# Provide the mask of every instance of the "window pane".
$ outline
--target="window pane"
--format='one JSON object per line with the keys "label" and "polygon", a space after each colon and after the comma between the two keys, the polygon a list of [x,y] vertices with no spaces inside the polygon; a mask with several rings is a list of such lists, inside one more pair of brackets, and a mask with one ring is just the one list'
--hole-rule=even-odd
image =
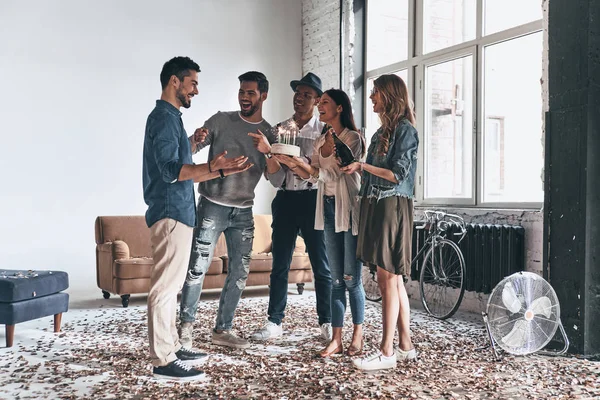
{"label": "window pane", "polygon": [[367,71],[401,61],[406,60],[408,56],[408,0],[369,0],[368,4],[367,23]]}
{"label": "window pane", "polygon": [[483,144],[483,202],[543,202],[542,170],[544,163],[542,137],[542,97],[540,80],[542,72],[542,32],[522,37],[486,47],[484,51],[484,110],[485,120]]}
{"label": "window pane", "polygon": [[475,39],[476,35],[476,0],[424,0],[423,9],[423,31],[424,53],[428,53]]}
{"label": "window pane", "polygon": [[[381,126],[378,114],[373,112],[373,108],[372,103],[368,98],[366,104],[366,135],[367,145],[369,144],[372,136],[377,130]],[[409,95],[413,98],[413,94],[408,83],[408,73],[406,69],[395,72],[393,73],[400,77],[406,83],[409,90]],[[367,93],[369,96],[373,88],[373,83],[376,78],[377,77],[368,79],[367,86]]]}
{"label": "window pane", "polygon": [[425,147],[425,198],[472,198],[473,151],[472,147],[473,101],[473,56],[464,57],[432,66],[426,68],[425,80],[426,90],[426,99],[424,143]]}
{"label": "window pane", "polygon": [[542,5],[540,0],[485,0],[484,5],[484,34],[490,34],[511,28],[531,22],[542,19]]}

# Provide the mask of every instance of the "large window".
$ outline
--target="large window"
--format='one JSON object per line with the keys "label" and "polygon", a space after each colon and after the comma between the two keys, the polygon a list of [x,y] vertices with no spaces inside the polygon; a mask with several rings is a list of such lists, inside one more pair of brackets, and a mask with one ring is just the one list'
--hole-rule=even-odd
{"label": "large window", "polygon": [[[543,165],[542,124],[542,5],[540,0],[367,0],[366,97],[370,93],[374,80],[382,74],[395,73],[407,82],[417,113],[417,127],[421,141],[417,179],[417,200],[423,204],[517,207],[539,207],[543,201],[542,173]],[[367,138],[371,136],[379,126],[377,115],[372,112],[371,102],[365,97]]]}

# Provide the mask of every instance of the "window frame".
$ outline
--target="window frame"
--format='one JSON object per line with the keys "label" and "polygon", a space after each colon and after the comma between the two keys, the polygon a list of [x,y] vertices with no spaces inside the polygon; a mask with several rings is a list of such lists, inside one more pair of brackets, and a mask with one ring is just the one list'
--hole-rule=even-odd
{"label": "window frame", "polygon": [[[366,88],[368,80],[383,74],[392,73],[406,68],[408,78],[407,85],[414,102],[418,129],[421,142],[418,153],[418,164],[415,184],[416,204],[426,206],[449,206],[503,209],[542,209],[543,199],[538,202],[485,202],[483,177],[484,137],[485,122],[484,117],[484,57],[485,47],[525,36],[534,33],[543,31],[543,20],[541,19],[484,36],[484,0],[476,0],[476,32],[475,39],[425,54],[423,54],[424,37],[423,36],[424,1],[408,0],[409,13],[408,28],[408,59],[365,72],[363,84]],[[423,131],[425,124],[425,103],[426,99],[425,74],[426,67],[462,57],[472,53],[474,66],[473,71],[473,143],[472,153],[473,157],[472,186],[472,194],[470,198],[424,198],[425,178],[425,145],[426,135]],[[365,90],[363,101],[364,112],[370,106],[369,95]],[[365,22],[365,38],[369,34],[368,23]],[[365,67],[367,64],[367,50],[365,45],[364,53]],[[365,10],[369,13],[369,0],[366,0]],[[541,110],[539,119],[543,118]],[[542,5],[540,0],[540,10]]]}

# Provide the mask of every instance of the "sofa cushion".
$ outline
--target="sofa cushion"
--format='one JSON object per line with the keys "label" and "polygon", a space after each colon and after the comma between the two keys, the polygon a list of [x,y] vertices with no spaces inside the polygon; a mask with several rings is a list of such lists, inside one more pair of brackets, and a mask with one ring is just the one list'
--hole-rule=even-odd
{"label": "sofa cushion", "polygon": [[254,214],[254,227],[255,227],[253,243],[253,248],[252,250],[254,254],[270,253],[272,246],[272,240],[271,235],[272,231],[271,227],[272,223],[272,216],[270,215]]}
{"label": "sofa cushion", "polygon": [[[154,262],[152,258],[131,258],[125,259],[115,260],[114,265],[113,277],[124,279],[135,279],[150,278],[152,269]],[[223,273],[223,260],[218,257],[213,257],[211,264],[207,272],[207,275],[214,275]]]}
{"label": "sofa cushion", "polygon": [[252,254],[249,268],[250,272],[270,272],[272,268],[272,256],[269,252],[269,254]]}
{"label": "sofa cushion", "polygon": [[119,259],[114,261],[113,277],[124,279],[150,278],[152,269],[154,262],[152,258],[142,257],[144,258],[133,258]]}
{"label": "sofa cushion", "polygon": [[312,268],[310,262],[309,256],[305,253],[300,253],[294,252],[292,259],[291,265],[290,266],[290,270],[311,270]]}
{"label": "sofa cushion", "polygon": [[7,303],[20,301],[45,296],[59,292],[69,287],[68,274],[62,271],[36,271],[0,269],[0,302]]}
{"label": "sofa cushion", "polygon": [[[272,269],[272,254],[271,253],[267,254],[252,254],[251,258],[250,267],[250,272],[270,272]],[[310,270],[311,266],[309,258],[307,254],[294,252],[292,258],[290,266],[290,270],[302,270],[306,269]]]}

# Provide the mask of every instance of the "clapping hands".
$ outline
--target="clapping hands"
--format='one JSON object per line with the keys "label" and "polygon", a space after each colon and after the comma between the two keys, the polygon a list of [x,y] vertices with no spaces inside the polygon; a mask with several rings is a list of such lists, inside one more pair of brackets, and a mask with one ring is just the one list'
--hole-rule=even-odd
{"label": "clapping hands", "polygon": [[222,170],[224,175],[226,176],[246,171],[255,164],[249,163],[245,163],[248,161],[248,157],[244,156],[240,156],[232,158],[224,158],[228,151],[224,151],[211,160],[209,165],[211,171],[215,171]]}

